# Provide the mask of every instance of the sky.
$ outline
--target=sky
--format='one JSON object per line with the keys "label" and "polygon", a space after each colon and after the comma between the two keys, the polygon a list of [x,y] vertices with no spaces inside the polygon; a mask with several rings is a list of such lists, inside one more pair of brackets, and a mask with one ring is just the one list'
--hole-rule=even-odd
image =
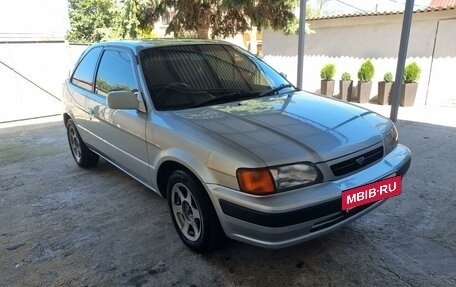
{"label": "sky", "polygon": [[[403,11],[405,7],[405,0],[328,0],[323,7],[323,15],[345,14],[364,13],[369,13],[377,11],[377,12],[392,11]],[[425,9],[428,4],[432,1],[430,0],[415,0],[414,6],[414,10]],[[313,7],[317,7],[318,0],[309,0],[307,3]]]}
{"label": "sky", "polygon": [[0,0],[0,39],[13,34],[18,37],[30,35],[38,35],[50,38],[63,37],[69,26],[67,7],[67,0]]}

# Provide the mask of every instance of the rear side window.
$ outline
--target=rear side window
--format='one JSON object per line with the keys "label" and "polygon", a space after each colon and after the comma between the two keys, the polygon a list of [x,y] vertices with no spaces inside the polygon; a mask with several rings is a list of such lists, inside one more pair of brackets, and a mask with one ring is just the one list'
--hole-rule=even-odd
{"label": "rear side window", "polygon": [[102,49],[101,47],[97,47],[92,49],[86,54],[77,67],[75,71],[71,80],[72,83],[84,89],[88,90],[92,90],[95,67],[100,53]]}
{"label": "rear side window", "polygon": [[106,50],[103,54],[99,67],[96,79],[96,93],[106,97],[109,92],[114,91],[138,91],[138,86],[134,74],[131,58],[127,52],[112,50]]}

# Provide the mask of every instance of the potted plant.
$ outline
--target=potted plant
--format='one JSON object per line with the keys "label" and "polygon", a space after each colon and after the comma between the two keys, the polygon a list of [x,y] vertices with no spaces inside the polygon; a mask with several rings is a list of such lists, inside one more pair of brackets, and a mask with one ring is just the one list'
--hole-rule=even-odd
{"label": "potted plant", "polygon": [[358,72],[358,88],[357,86],[358,92],[358,102],[361,103],[366,103],[369,101],[372,84],[372,82],[371,81],[373,77],[375,72],[374,67],[369,58],[368,60],[364,61],[361,66]]}
{"label": "potted plant", "polygon": [[404,69],[403,80],[404,82],[402,88],[402,92],[400,102],[400,106],[413,106],[416,96],[418,83],[416,82],[419,78],[421,73],[421,69],[416,62],[409,63]]}
{"label": "potted plant", "polygon": [[393,81],[393,76],[391,72],[386,72],[383,77],[384,81],[378,82],[378,104],[382,105],[386,105],[390,103]]}
{"label": "potted plant", "polygon": [[326,64],[321,70],[320,74],[321,78],[321,94],[327,96],[332,97],[334,92],[334,84],[335,82],[333,78],[335,74],[335,65],[333,64]]}
{"label": "potted plant", "polygon": [[350,73],[346,72],[344,72],[341,77],[341,80],[339,81],[340,91],[340,96],[341,100],[345,101],[349,101],[351,97],[352,92],[353,82],[351,79],[351,77]]}

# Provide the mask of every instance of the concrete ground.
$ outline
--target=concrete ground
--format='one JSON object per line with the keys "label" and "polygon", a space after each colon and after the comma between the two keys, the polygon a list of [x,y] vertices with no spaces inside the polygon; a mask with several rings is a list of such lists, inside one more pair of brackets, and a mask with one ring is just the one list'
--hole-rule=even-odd
{"label": "concrete ground", "polygon": [[[456,286],[456,176],[454,165],[456,161],[456,133],[455,110],[400,109],[398,126],[401,143],[409,146],[413,154],[412,166],[403,182],[403,194],[388,201],[377,209],[342,229],[328,235],[294,247],[275,251],[266,250],[235,242],[221,250],[207,255],[198,255],[185,248],[172,226],[166,202],[111,165],[103,161],[95,168],[87,170],[77,167],[70,154],[63,125],[60,121],[33,124],[0,126],[0,286]],[[387,107],[367,105],[378,112],[390,115]]]}

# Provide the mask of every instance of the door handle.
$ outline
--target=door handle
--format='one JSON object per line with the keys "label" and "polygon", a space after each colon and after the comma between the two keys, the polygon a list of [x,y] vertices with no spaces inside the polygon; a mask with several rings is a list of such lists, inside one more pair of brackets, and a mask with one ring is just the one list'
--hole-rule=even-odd
{"label": "door handle", "polygon": [[87,110],[88,108],[89,120],[92,120],[94,116],[94,110],[92,108],[88,107]]}

